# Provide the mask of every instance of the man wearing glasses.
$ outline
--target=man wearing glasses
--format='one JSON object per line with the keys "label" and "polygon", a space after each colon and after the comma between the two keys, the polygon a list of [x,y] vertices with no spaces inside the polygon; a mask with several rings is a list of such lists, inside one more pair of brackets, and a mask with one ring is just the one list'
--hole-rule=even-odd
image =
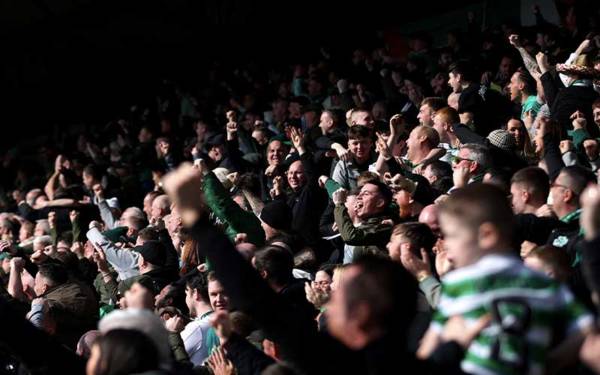
{"label": "man wearing glasses", "polygon": [[453,176],[454,187],[449,190],[450,193],[455,189],[460,188],[472,183],[482,181],[485,171],[490,167],[490,158],[489,151],[486,146],[472,143],[467,143],[469,144],[462,145],[457,155],[452,158]]}

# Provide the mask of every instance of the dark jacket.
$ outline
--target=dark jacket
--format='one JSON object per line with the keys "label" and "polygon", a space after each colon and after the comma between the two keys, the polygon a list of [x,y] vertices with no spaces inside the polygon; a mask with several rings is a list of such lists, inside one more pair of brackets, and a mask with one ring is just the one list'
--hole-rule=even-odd
{"label": "dark jacket", "polygon": [[335,221],[339,229],[340,234],[345,243],[355,247],[354,254],[354,258],[368,253],[382,255],[387,254],[386,246],[389,241],[391,234],[392,226],[382,224],[382,221],[388,217],[384,216],[376,216],[370,218],[358,226],[354,226],[345,206],[343,205],[337,205],[334,210]]}
{"label": "dark jacket", "polygon": [[233,199],[214,174],[210,172],[203,177],[203,191],[206,203],[218,219],[225,224],[225,230],[230,239],[233,241],[238,233],[246,233],[248,237],[248,242],[255,244],[256,246],[260,246],[264,245],[265,235],[259,219],[252,213],[241,208]]}
{"label": "dark jacket", "polygon": [[554,78],[549,71],[540,76],[544,90],[544,94],[550,107],[551,118],[559,123],[564,131],[565,136],[567,130],[572,130],[572,123],[570,116],[577,111],[584,113],[588,125],[587,129],[593,137],[598,137],[600,134],[598,127],[593,123],[592,104],[599,96],[591,86],[583,86],[573,85],[565,87]]}
{"label": "dark jacket", "polygon": [[301,162],[304,167],[304,172],[307,182],[298,191],[292,192],[286,196],[280,196],[275,198],[280,199],[285,199],[292,212],[292,230],[299,234],[305,242],[319,253],[318,249],[327,248],[321,238],[319,231],[319,221],[328,201],[327,193],[319,187],[318,182],[319,177],[315,171],[311,153],[307,152],[300,157]]}

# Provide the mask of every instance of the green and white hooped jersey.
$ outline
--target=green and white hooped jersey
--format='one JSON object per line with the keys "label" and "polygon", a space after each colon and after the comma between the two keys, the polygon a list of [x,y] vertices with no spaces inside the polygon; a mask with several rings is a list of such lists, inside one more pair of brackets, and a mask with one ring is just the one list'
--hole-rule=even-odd
{"label": "green and white hooped jersey", "polygon": [[466,351],[461,367],[467,373],[482,375],[503,374],[526,374],[535,375],[544,373],[544,364],[549,350],[555,344],[555,340],[563,338],[593,324],[593,317],[583,306],[576,301],[567,287],[552,280],[542,274],[525,267],[519,258],[503,255],[488,255],[472,265],[448,273],[442,280],[442,295],[431,325],[431,329],[441,332],[446,321],[451,316],[460,315],[470,324],[486,314],[492,315],[492,321],[473,342]]}

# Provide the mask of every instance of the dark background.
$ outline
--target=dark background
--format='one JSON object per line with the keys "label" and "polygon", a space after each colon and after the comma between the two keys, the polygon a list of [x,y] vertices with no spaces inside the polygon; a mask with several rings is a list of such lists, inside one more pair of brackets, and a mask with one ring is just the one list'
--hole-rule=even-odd
{"label": "dark background", "polygon": [[360,46],[374,37],[374,30],[399,28],[405,23],[434,16],[462,6],[471,5],[483,1],[423,1],[411,3],[409,10],[406,2],[372,0],[361,6],[354,2],[306,1],[277,1],[211,0],[205,1],[173,0],[0,0],[0,43],[1,47],[0,82],[2,129],[13,134],[0,140],[5,147],[20,138],[57,125],[83,121],[104,121],[131,103],[131,99],[149,94],[163,77],[192,84],[210,61],[242,62],[255,61],[259,63],[280,64],[290,60],[297,61],[317,50],[320,45]]}

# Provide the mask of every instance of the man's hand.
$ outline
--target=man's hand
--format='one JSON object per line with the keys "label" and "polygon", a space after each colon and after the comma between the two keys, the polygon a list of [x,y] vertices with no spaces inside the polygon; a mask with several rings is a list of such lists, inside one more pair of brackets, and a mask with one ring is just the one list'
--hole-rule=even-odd
{"label": "man's hand", "polygon": [[97,200],[99,201],[104,200],[104,189],[102,185],[100,184],[95,184],[92,188],[93,191]]}
{"label": "man's hand", "polygon": [[214,375],[233,375],[238,374],[234,366],[231,361],[227,359],[224,351],[222,347],[218,347],[211,355],[208,359],[207,363],[209,367]]}
{"label": "man's hand", "polygon": [[48,255],[43,251],[45,250],[38,250],[34,252],[33,252],[31,256],[30,257],[31,262],[37,265],[41,264],[44,262],[48,259]]}
{"label": "man's hand", "polygon": [[333,143],[335,144],[332,144],[331,148],[334,149],[339,160],[341,160],[345,162],[349,161],[352,157],[352,154],[345,148],[341,145],[337,143]]}
{"label": "man's hand", "polygon": [[423,281],[427,277],[432,275],[431,271],[431,267],[429,257],[425,249],[420,250],[421,254],[421,258],[417,257],[411,252],[409,248],[402,246],[401,249],[401,261],[403,265],[419,282]]}
{"label": "man's hand", "polygon": [[595,239],[600,233],[600,187],[596,186],[589,186],[583,192],[580,199],[582,208],[582,212],[580,218],[580,225],[584,233],[585,239],[589,241]]}
{"label": "man's hand", "polygon": [[305,153],[304,142],[304,134],[294,127],[291,127],[290,132],[290,138],[292,142],[294,147],[297,151],[299,155],[301,155]]}
{"label": "man's hand", "polygon": [[323,175],[319,177],[318,182],[319,187],[324,188],[326,183],[329,179],[329,177],[327,176]]}
{"label": "man's hand", "polygon": [[455,188],[459,188],[463,187],[467,185],[470,178],[470,172],[468,168],[462,167],[456,167],[453,172],[453,181]]}
{"label": "man's hand", "polygon": [[348,193],[346,189],[340,188],[333,193],[332,198],[333,203],[337,206],[345,203],[347,198],[347,193]]}
{"label": "man's hand", "polygon": [[380,156],[386,160],[388,160],[392,158],[392,154],[388,146],[386,141],[383,137],[378,131],[376,134],[377,135],[376,148],[380,155]]}
{"label": "man's hand", "polygon": [[545,204],[541,206],[536,210],[535,215],[539,217],[555,217],[556,215],[553,210],[552,206],[547,204]]}
{"label": "man's hand", "polygon": [[587,124],[587,121],[584,114],[580,111],[576,111],[569,117],[572,121],[573,128],[576,130],[581,129],[585,129]]}
{"label": "man's hand", "polygon": [[227,138],[228,141],[231,141],[237,138],[238,126],[237,122],[233,121],[229,121],[226,126]]}
{"label": "man's hand", "polygon": [[564,140],[560,141],[559,147],[561,154],[564,154],[574,149],[572,141],[568,140]]}
{"label": "man's hand", "polygon": [[173,333],[180,333],[185,327],[185,323],[183,319],[179,316],[173,316],[165,321],[165,326],[167,330]]}
{"label": "man's hand", "polygon": [[163,178],[163,187],[171,200],[179,209],[184,226],[190,227],[201,217],[204,211],[204,205],[201,196],[202,186],[201,175],[190,163],[183,163],[180,167]]}
{"label": "man's hand", "polygon": [[97,264],[98,270],[102,273],[106,274],[110,272],[107,260],[104,252],[102,248],[97,244],[92,243],[92,246],[93,244],[95,250],[93,255],[93,259],[96,264]]}
{"label": "man's hand", "polygon": [[55,160],[55,164],[54,169],[55,167],[55,173],[60,173],[61,169],[63,169],[64,168],[67,161],[67,160],[63,155],[59,154],[56,158]]}
{"label": "man's hand", "polygon": [[515,34],[511,34],[509,37],[509,42],[513,47],[518,48],[522,47],[521,41],[520,40],[519,35]]}
{"label": "man's hand", "polygon": [[399,135],[404,131],[405,123],[404,119],[402,114],[395,114],[395,115],[391,117],[389,122],[390,136],[391,137]]}
{"label": "man's hand", "polygon": [[453,316],[445,323],[442,335],[442,340],[447,342],[452,341],[456,342],[465,349],[468,348],[471,343],[479,334],[482,330],[488,326],[491,321],[491,318],[488,314],[481,317],[475,322],[468,325],[462,316],[456,315],[458,316]]}
{"label": "man's hand", "polygon": [[275,165],[271,165],[267,167],[264,173],[266,177],[273,177],[277,169],[277,166]]}
{"label": "man's hand", "polygon": [[538,52],[536,55],[536,60],[540,69],[540,73],[543,74],[551,69],[549,65],[547,56],[542,52]]}
{"label": "man's hand", "polygon": [[11,271],[13,271],[17,273],[21,273],[23,271],[25,263],[23,259],[19,257],[15,257],[10,260],[10,267]]}
{"label": "man's hand", "polygon": [[211,325],[215,328],[215,332],[219,338],[221,345],[225,344],[231,336],[232,332],[232,324],[228,312],[224,311],[219,311],[212,314],[210,321]]}

